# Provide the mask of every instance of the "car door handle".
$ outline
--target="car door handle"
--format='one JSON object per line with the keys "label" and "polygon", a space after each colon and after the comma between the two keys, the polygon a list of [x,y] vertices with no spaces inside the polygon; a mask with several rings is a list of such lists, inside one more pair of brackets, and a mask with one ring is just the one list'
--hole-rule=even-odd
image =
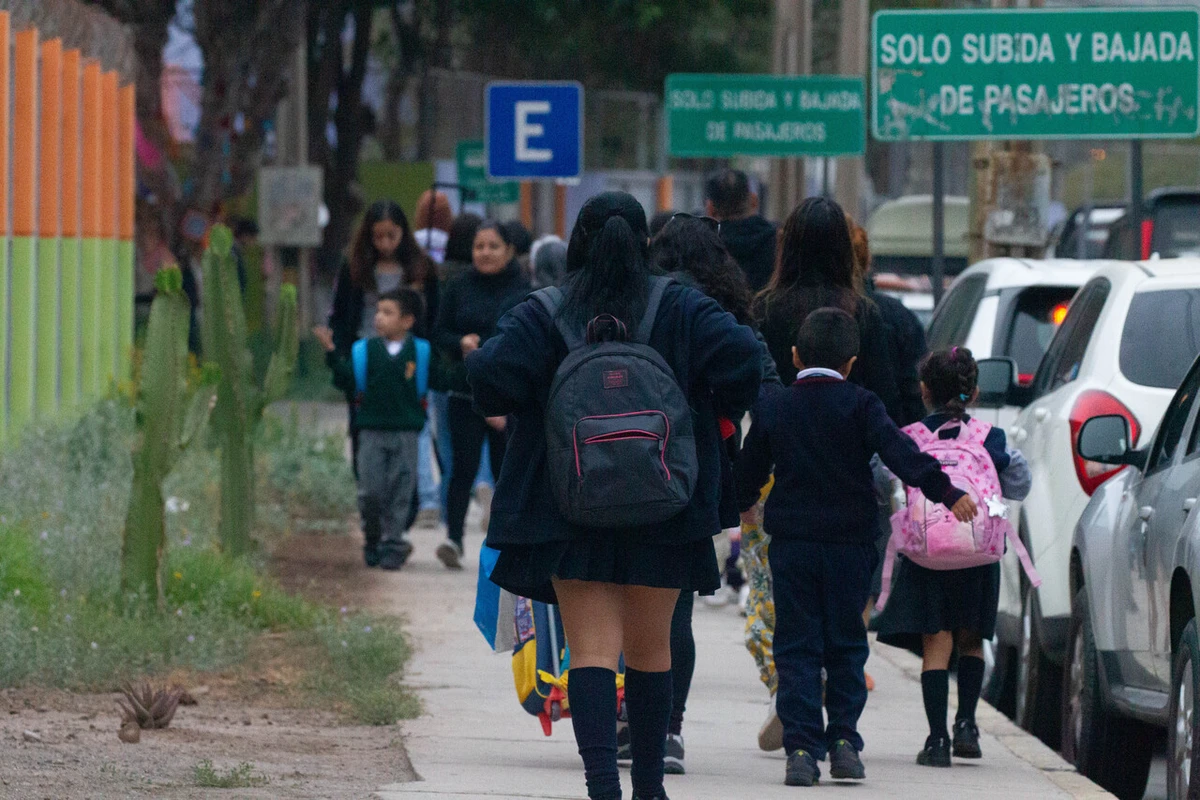
{"label": "car door handle", "polygon": [[1190,513],[1195,507],[1197,503],[1197,498],[1186,498],[1183,504],[1183,509],[1185,513]]}
{"label": "car door handle", "polygon": [[1139,509],[1139,518],[1145,522],[1149,522],[1153,517],[1155,513],[1155,509],[1150,506],[1144,506]]}
{"label": "car door handle", "polygon": [[1049,413],[1048,409],[1044,408],[1036,408],[1033,415],[1036,421],[1040,423],[1045,421],[1048,417]]}

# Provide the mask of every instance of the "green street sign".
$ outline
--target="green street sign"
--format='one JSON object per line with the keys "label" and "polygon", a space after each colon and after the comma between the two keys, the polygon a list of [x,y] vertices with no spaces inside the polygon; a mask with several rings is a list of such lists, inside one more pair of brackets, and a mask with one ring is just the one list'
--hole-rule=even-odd
{"label": "green street sign", "polygon": [[788,76],[728,74],[679,74],[668,75],[665,85],[669,153],[674,156],[698,157],[757,156],[842,156],[863,154],[865,147],[865,90],[861,78],[826,76]]}
{"label": "green street sign", "polygon": [[519,202],[520,192],[519,183],[514,181],[493,182],[488,180],[486,173],[487,164],[485,146],[483,140],[462,140],[457,143],[456,152],[458,183],[464,190],[463,201],[499,204]]}
{"label": "green street sign", "polygon": [[1200,44],[1200,11],[1194,8],[1152,9],[1085,9],[1068,10],[888,11],[875,13],[873,24],[872,80],[873,86],[872,131],[879,140],[1063,139],[1195,137],[1200,132],[1197,48]]}

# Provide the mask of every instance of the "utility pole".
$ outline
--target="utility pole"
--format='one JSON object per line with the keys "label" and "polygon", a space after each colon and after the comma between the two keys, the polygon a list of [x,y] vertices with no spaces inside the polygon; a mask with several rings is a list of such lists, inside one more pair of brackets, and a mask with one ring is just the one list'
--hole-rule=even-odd
{"label": "utility pole", "polygon": [[[839,46],[839,72],[845,76],[862,76],[867,72],[869,29],[869,0],[843,0],[841,7]],[[861,199],[861,188],[864,165],[863,156],[838,159],[835,187],[835,198],[845,211],[859,221],[864,212]]]}
{"label": "utility pole", "polygon": [[[812,22],[813,0],[775,0],[773,43],[773,70],[776,75],[807,75],[811,73],[812,61]],[[769,216],[781,222],[804,197],[804,162],[800,157],[773,160],[771,172],[769,206]]]}

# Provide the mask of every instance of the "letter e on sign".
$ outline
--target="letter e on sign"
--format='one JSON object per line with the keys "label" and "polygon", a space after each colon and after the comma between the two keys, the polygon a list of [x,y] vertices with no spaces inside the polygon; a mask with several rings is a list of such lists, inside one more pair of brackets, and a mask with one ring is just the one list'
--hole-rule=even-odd
{"label": "letter e on sign", "polygon": [[515,123],[516,160],[522,162],[547,162],[552,160],[554,151],[544,148],[533,148],[529,146],[529,138],[539,138],[544,136],[544,128],[541,124],[531,123],[528,119],[530,115],[547,115],[551,113],[551,104],[546,101],[518,101],[516,104]]}

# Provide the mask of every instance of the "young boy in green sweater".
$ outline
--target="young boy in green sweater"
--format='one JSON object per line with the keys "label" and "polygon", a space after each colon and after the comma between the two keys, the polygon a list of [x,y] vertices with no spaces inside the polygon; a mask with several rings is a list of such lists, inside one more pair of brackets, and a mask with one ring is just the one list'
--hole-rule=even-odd
{"label": "young boy in green sweater", "polygon": [[413,550],[404,530],[408,509],[416,489],[419,435],[425,424],[424,394],[428,385],[429,343],[410,334],[422,310],[422,297],[411,289],[403,288],[379,295],[374,320],[377,336],[354,343],[350,359],[336,352],[330,329],[317,327],[313,332],[327,350],[327,361],[334,373],[334,384],[345,391],[354,391],[358,401],[354,420],[359,433],[358,464],[358,500],[364,536],[364,559],[367,565],[395,571],[402,568]]}

